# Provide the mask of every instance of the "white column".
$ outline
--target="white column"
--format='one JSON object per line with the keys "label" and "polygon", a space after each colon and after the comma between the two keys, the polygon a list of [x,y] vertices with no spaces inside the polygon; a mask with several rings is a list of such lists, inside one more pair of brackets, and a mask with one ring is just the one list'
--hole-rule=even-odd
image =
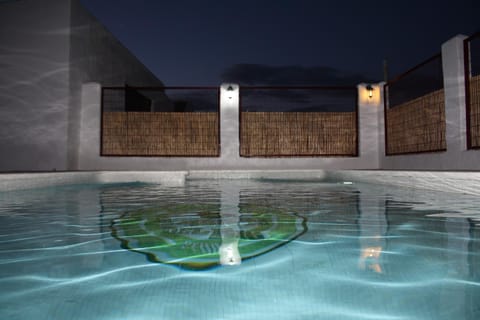
{"label": "white column", "polygon": [[220,130],[221,152],[221,161],[228,161],[232,163],[238,162],[240,158],[239,154],[240,150],[239,135],[239,86],[236,84],[222,84],[220,88]]}
{"label": "white column", "polygon": [[463,41],[467,37],[462,35],[458,35],[445,42],[442,46],[442,63],[444,84],[445,100],[446,132],[447,152],[458,154],[466,149],[466,122],[465,99],[464,61]]}
{"label": "white column", "polygon": [[[376,84],[366,84],[362,83],[357,86],[358,92],[358,106],[359,144],[359,156],[363,161],[366,160],[376,168],[380,168],[380,160],[384,153],[383,116],[384,112],[383,107],[383,82]],[[371,97],[369,94],[368,86],[372,86]]]}
{"label": "white column", "polygon": [[378,131],[378,148],[379,168],[382,169],[383,167],[383,160],[385,157],[385,93],[385,86],[386,82],[379,82],[378,86],[380,98],[379,96],[379,103],[377,111]]}
{"label": "white column", "polygon": [[100,152],[100,144],[101,112],[101,85],[98,83],[87,83],[82,85],[80,120],[80,133],[78,158],[78,170],[92,169],[96,159],[98,159]]}

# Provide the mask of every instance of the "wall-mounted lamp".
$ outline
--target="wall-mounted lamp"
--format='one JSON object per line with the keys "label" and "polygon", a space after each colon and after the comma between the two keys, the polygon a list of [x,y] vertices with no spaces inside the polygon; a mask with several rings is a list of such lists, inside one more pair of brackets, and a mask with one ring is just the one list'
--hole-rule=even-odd
{"label": "wall-mounted lamp", "polygon": [[370,85],[367,85],[366,87],[366,91],[367,89],[369,99],[371,99],[373,96],[373,92],[374,88]]}

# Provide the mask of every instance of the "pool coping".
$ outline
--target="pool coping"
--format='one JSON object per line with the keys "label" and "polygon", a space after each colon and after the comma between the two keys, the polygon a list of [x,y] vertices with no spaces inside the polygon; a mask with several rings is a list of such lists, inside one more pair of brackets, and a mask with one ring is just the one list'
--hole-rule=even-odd
{"label": "pool coping", "polygon": [[381,185],[402,187],[414,189],[438,191],[476,195],[480,195],[480,171],[405,171],[383,170],[344,170],[340,171],[332,171],[327,174],[330,180],[345,180]]}
{"label": "pool coping", "polygon": [[95,183],[127,183],[138,182],[153,183],[172,186],[180,185],[184,184],[187,171],[66,171],[64,172],[47,172],[25,173],[4,173],[0,174],[0,192],[7,191],[31,189],[49,187]]}
{"label": "pool coping", "polygon": [[284,180],[325,181],[343,181],[369,183],[378,185],[397,186],[409,188],[480,195],[480,171],[404,171],[382,170],[218,170],[194,170],[190,171],[82,171],[19,173],[0,173],[0,192],[7,191],[79,184],[98,183],[120,183],[137,182],[154,183],[171,186],[183,185],[186,180],[209,179],[261,179]]}

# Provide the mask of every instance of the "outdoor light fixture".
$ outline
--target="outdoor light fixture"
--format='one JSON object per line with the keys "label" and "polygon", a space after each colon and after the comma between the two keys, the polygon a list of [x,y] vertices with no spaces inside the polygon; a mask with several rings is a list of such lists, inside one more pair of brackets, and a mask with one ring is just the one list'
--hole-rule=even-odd
{"label": "outdoor light fixture", "polygon": [[368,96],[370,100],[373,96],[373,92],[374,88],[370,85],[368,85],[367,84],[366,89],[368,92]]}

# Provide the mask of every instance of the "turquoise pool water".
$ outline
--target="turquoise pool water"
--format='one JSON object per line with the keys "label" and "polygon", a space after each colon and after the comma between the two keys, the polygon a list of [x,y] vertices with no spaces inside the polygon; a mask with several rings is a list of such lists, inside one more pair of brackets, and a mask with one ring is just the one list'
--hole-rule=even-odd
{"label": "turquoise pool water", "polygon": [[182,187],[166,187],[142,184],[88,185],[0,193],[0,319],[100,319],[105,320],[132,319],[302,319],[480,319],[480,200],[472,196],[355,184],[305,182],[299,181],[199,180],[189,181]]}

